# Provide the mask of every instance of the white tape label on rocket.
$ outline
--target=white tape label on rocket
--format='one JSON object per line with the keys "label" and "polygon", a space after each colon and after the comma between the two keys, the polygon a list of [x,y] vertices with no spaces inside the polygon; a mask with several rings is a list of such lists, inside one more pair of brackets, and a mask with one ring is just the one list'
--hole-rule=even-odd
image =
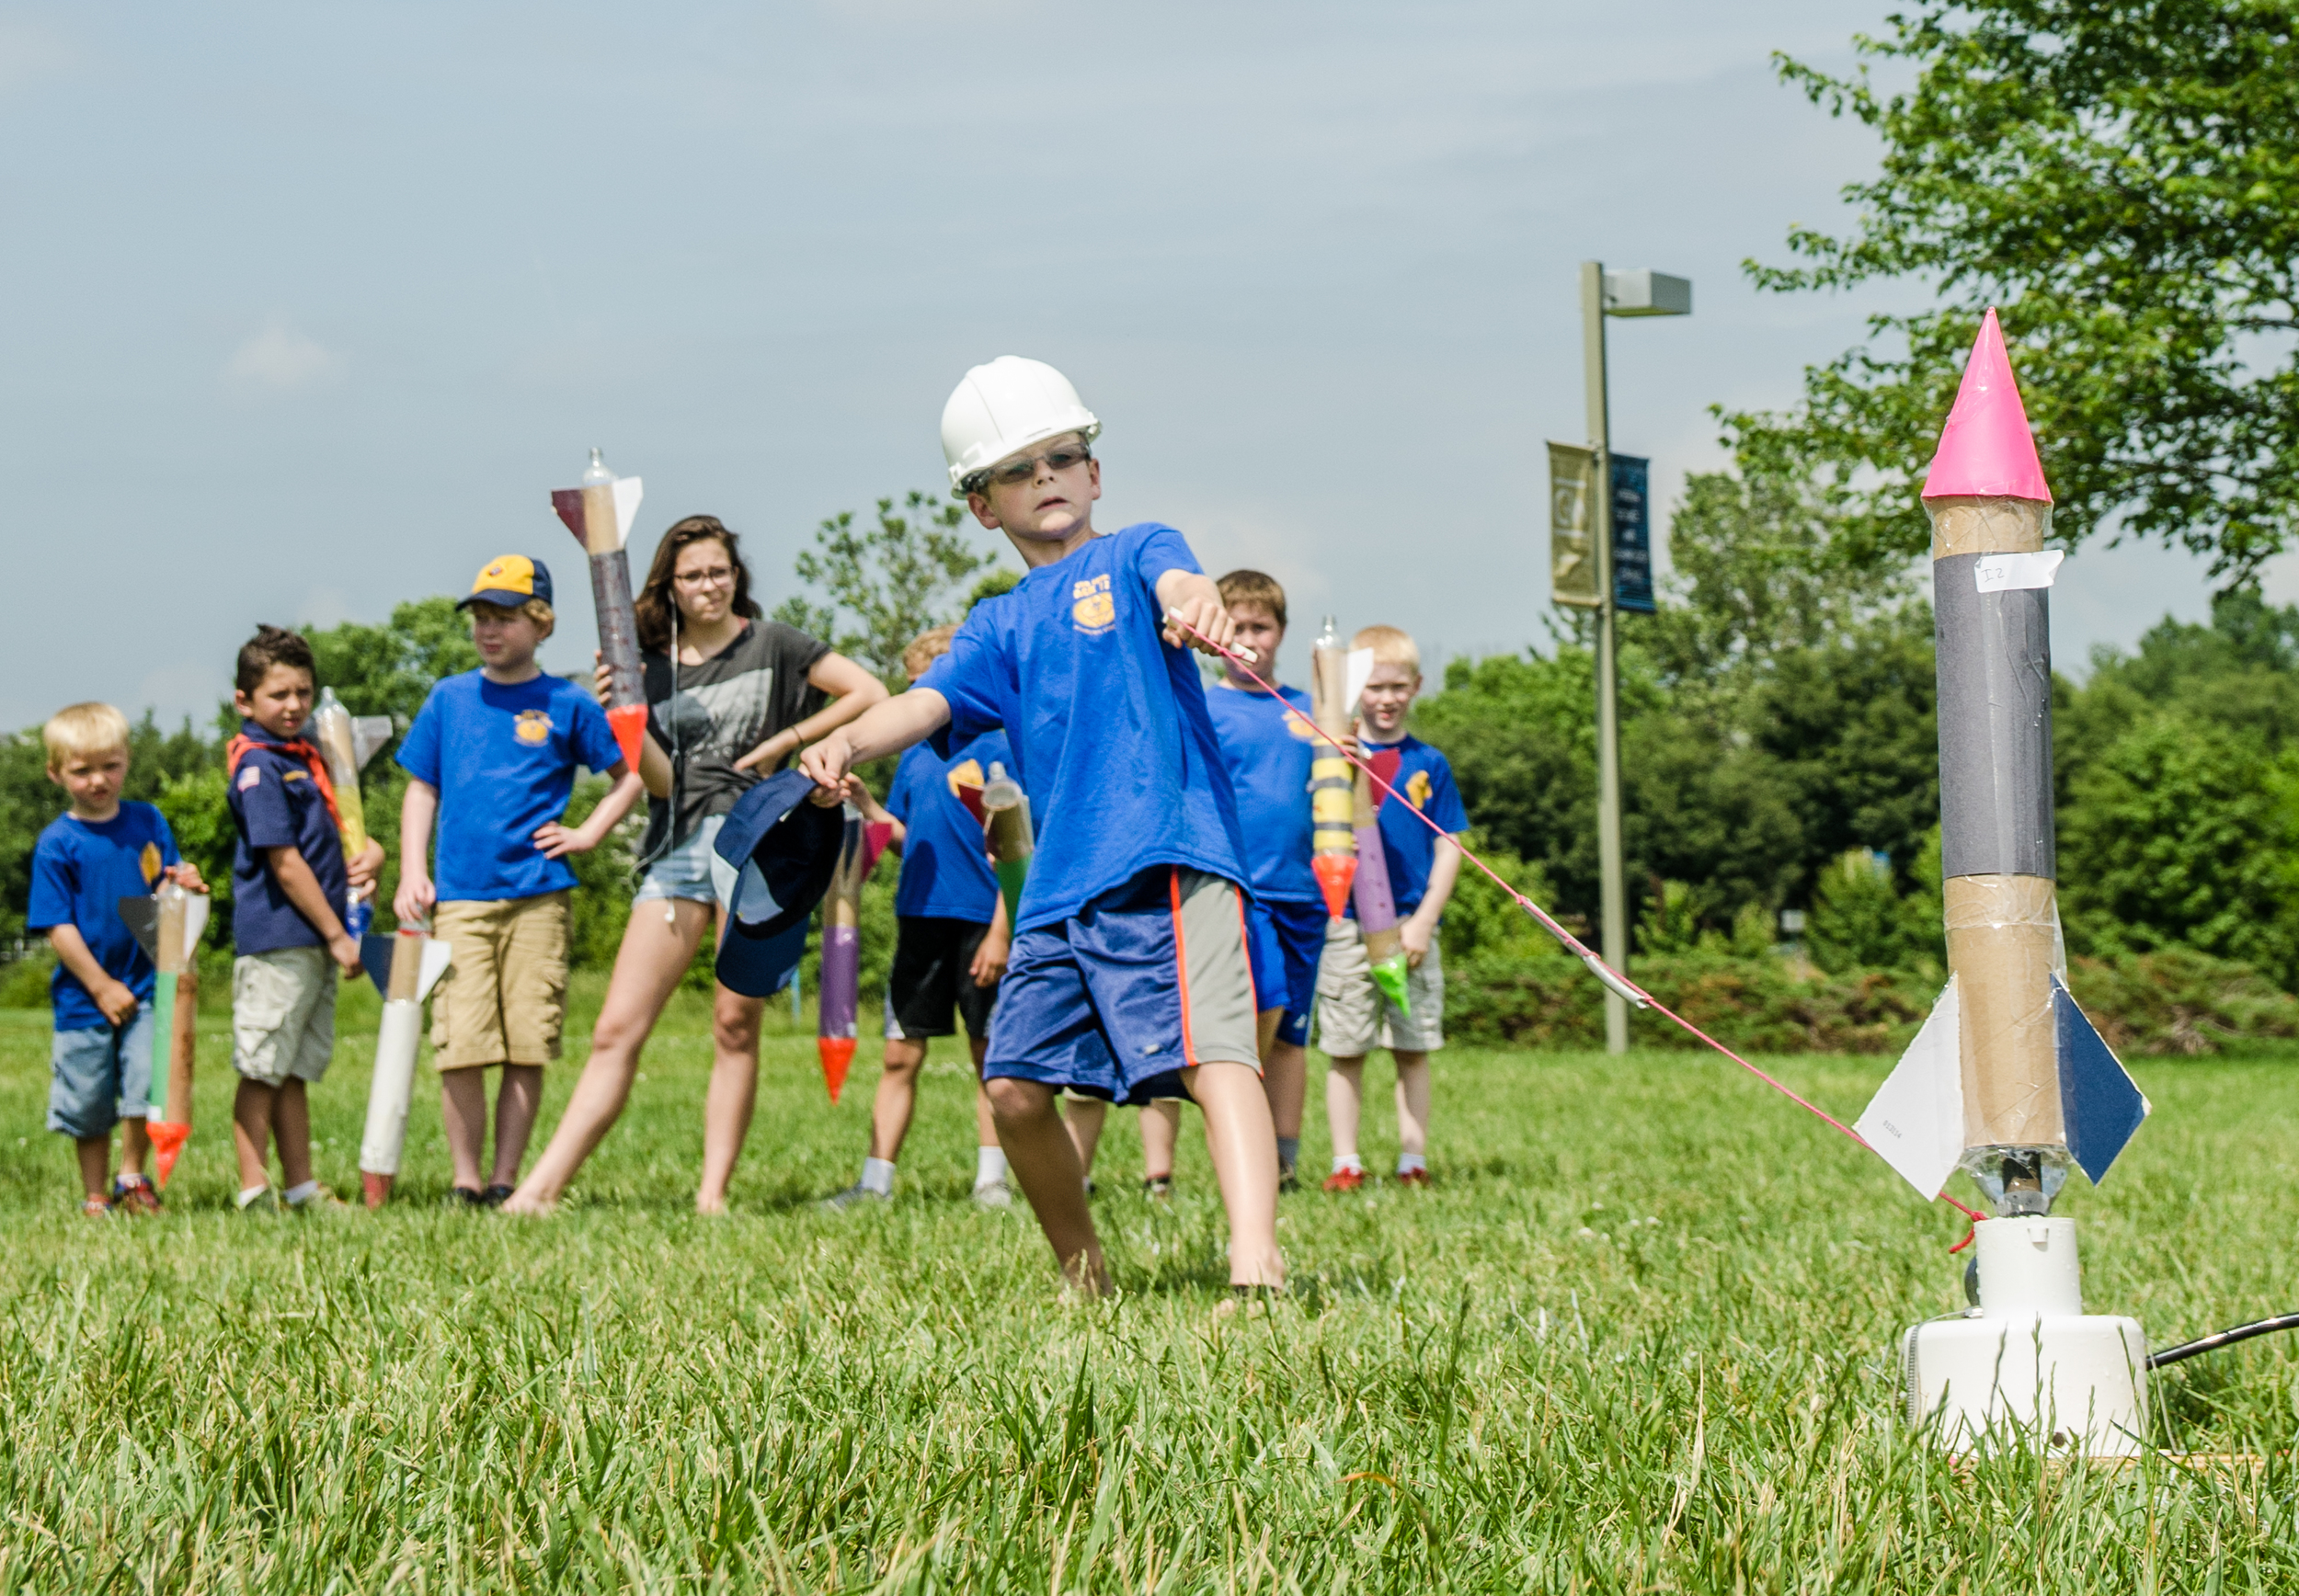
{"label": "white tape label on rocket", "polygon": [[2063,551],[1998,553],[1981,556],[1973,564],[1977,592],[1984,593],[2051,587],[2054,583],[2056,572],[2066,556]]}

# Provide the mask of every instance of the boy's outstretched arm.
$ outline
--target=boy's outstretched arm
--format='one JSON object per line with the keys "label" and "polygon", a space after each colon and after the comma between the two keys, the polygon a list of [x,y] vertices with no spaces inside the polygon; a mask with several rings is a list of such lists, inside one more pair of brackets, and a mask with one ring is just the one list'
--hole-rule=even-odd
{"label": "boy's outstretched arm", "polygon": [[[1217,653],[1215,645],[1227,648],[1234,644],[1235,624],[1214,580],[1201,574],[1175,569],[1168,570],[1156,580],[1155,591],[1166,621],[1163,629],[1164,641],[1175,647],[1194,647],[1209,654]],[[1177,622],[1186,622],[1198,635],[1184,631]]]}
{"label": "boy's outstretched arm", "polygon": [[800,768],[822,789],[851,799],[849,772],[855,765],[899,751],[927,738],[952,719],[948,701],[932,689],[917,687],[875,704],[849,725],[831,730],[822,740],[807,747],[800,756]]}
{"label": "boy's outstretched arm", "polygon": [[851,722],[889,697],[886,685],[864,667],[834,652],[818,659],[808,674],[808,685],[831,696],[831,701],[818,712],[771,737],[733,763],[736,770],[744,770],[758,767],[775,769],[783,758],[808,742]]}

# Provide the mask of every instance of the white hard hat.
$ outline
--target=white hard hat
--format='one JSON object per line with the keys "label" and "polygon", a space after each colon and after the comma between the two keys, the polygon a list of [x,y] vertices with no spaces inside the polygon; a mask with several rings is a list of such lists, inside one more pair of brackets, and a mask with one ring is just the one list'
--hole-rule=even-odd
{"label": "white hard hat", "polygon": [[1044,362],[1010,355],[970,369],[947,401],[941,422],[942,439],[953,489],[959,488],[967,477],[1024,449],[1068,432],[1081,432],[1090,442],[1101,430],[1099,420],[1084,407],[1074,387],[1058,370]]}

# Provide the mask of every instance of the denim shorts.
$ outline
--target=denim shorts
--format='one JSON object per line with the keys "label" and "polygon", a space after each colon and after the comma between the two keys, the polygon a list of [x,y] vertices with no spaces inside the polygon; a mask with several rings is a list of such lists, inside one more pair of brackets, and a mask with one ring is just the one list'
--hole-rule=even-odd
{"label": "denim shorts", "polygon": [[51,1085],[46,1128],[84,1139],[108,1135],[120,1118],[147,1118],[153,1080],[154,1008],[149,1001],[140,1004],[135,1018],[125,1028],[103,1027],[53,1032],[51,1046]]}
{"label": "denim shorts", "polygon": [[706,817],[684,843],[666,853],[648,868],[634,895],[634,902],[679,899],[722,906],[731,897],[737,872],[715,855],[715,843],[726,817],[722,815]]}

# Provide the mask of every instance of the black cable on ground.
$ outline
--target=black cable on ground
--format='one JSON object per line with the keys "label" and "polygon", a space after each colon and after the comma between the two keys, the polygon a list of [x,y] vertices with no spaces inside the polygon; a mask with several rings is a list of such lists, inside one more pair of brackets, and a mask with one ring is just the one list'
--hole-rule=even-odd
{"label": "black cable on ground", "polygon": [[2181,1362],[2189,1358],[2259,1336],[2285,1330],[2299,1329],[2299,1314],[2288,1314],[2247,1324],[2157,1352],[2149,1357],[2146,1365],[2151,1371]]}

